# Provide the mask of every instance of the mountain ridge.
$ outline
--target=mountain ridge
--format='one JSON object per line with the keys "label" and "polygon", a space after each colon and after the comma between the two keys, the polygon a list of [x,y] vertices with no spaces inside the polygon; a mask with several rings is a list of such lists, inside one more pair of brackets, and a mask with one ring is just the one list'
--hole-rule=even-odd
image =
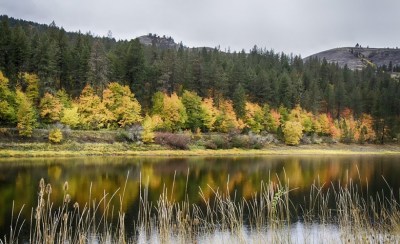
{"label": "mountain ridge", "polygon": [[306,61],[311,58],[326,59],[327,62],[332,63],[337,63],[341,67],[347,66],[349,69],[356,70],[360,70],[369,66],[376,67],[374,68],[385,67],[388,71],[392,71],[396,68],[400,67],[400,49],[396,48],[365,48],[357,45],[354,47],[345,47],[335,48],[323,51],[309,56],[303,59]]}

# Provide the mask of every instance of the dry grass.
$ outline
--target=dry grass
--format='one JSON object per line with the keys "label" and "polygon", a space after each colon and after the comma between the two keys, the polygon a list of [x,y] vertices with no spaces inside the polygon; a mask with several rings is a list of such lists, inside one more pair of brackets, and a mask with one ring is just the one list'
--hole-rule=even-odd
{"label": "dry grass", "polygon": [[[157,202],[153,203],[148,200],[149,179],[143,180],[140,176],[139,205],[137,212],[137,219],[133,225],[125,223],[125,214],[122,209],[126,185],[111,194],[105,193],[100,200],[93,199],[90,190],[87,204],[82,206],[71,202],[68,192],[68,182],[64,184],[63,205],[56,207],[51,200],[52,189],[50,184],[45,184],[44,180],[40,181],[37,205],[33,210],[29,225],[29,243],[217,243],[231,242],[236,243],[348,243],[398,243],[400,239],[400,206],[392,191],[388,196],[383,193],[371,196],[361,190],[350,180],[350,184],[344,186],[324,185],[317,182],[311,186],[309,197],[302,203],[290,201],[291,189],[287,178],[284,183],[278,181],[260,182],[260,191],[250,199],[239,199],[227,189],[211,189],[213,193],[211,197],[204,196],[202,188],[198,190],[203,201],[201,205],[191,204],[186,194],[185,200],[179,202],[173,201],[174,185],[170,188],[165,187]],[[11,225],[10,232],[0,243],[8,244],[21,242],[20,232],[22,228],[27,228],[18,216]],[[114,198],[118,200],[119,206],[115,207],[111,203]],[[134,234],[128,235],[128,230],[133,230]],[[335,205],[329,204],[332,199]]]}
{"label": "dry grass", "polygon": [[396,155],[400,154],[400,147],[397,145],[375,146],[377,145],[359,146],[348,146],[344,145],[330,146],[321,146],[315,145],[294,147],[284,146],[272,146],[262,149],[227,149],[219,150],[203,149],[181,150],[171,150],[155,144],[149,145],[137,145],[122,143],[107,144],[105,143],[67,143],[60,145],[55,145],[47,143],[30,143],[8,144],[0,144],[0,157],[43,157],[76,156],[168,156],[224,156],[257,155]]}

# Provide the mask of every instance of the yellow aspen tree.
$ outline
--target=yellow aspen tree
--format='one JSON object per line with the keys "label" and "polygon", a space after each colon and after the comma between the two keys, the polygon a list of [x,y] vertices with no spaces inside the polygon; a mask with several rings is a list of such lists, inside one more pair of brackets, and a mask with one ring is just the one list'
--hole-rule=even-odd
{"label": "yellow aspen tree", "polygon": [[228,100],[221,100],[219,106],[219,114],[216,122],[217,126],[216,127],[219,132],[227,132],[238,129],[239,128],[239,124],[234,110],[233,107],[232,101]]}
{"label": "yellow aspen tree", "polygon": [[213,98],[206,98],[202,100],[201,106],[203,113],[203,124],[205,128],[206,131],[210,131],[214,130],[214,125],[216,121],[217,116],[219,111],[217,109],[214,105],[214,103]]}
{"label": "yellow aspen tree", "polygon": [[169,96],[165,94],[164,93],[163,106],[162,112],[160,115],[163,121],[163,129],[167,130],[168,131],[177,131],[184,128],[183,127],[184,125],[187,120],[187,116],[185,107],[176,93],[174,93]]}
{"label": "yellow aspen tree", "polygon": [[72,128],[76,128],[78,127],[80,123],[80,119],[78,111],[78,106],[76,103],[72,103],[72,104],[70,108],[64,108],[61,119],[61,123],[69,126]]}
{"label": "yellow aspen tree", "polygon": [[60,121],[63,108],[62,104],[58,98],[49,93],[45,93],[40,102],[39,108],[40,110],[40,115],[44,122],[49,123],[54,123]]}
{"label": "yellow aspen tree", "polygon": [[28,137],[32,137],[33,129],[37,126],[36,115],[32,102],[23,92],[18,89],[17,89],[16,93],[17,109],[17,128],[20,136]]}
{"label": "yellow aspen tree", "polygon": [[246,102],[245,107],[244,123],[252,132],[256,133],[260,133],[260,132],[263,128],[264,112],[262,108],[259,105],[254,103]]}
{"label": "yellow aspen tree", "polygon": [[143,130],[141,138],[144,143],[150,143],[154,141],[155,134],[154,133],[154,126],[152,118],[148,115],[146,115],[142,123]]}
{"label": "yellow aspen tree", "polygon": [[78,103],[78,112],[80,117],[80,121],[83,127],[87,129],[98,129],[103,128],[109,126],[111,122],[115,120],[114,116],[105,106],[102,102],[99,96],[95,95],[93,88],[91,86],[87,85],[83,90],[79,98]]}
{"label": "yellow aspen tree", "polygon": [[285,144],[290,145],[298,145],[300,142],[301,137],[302,139],[303,133],[303,128],[300,122],[296,121],[292,121],[288,120],[290,121],[286,121],[283,127],[283,129]]}
{"label": "yellow aspen tree", "polygon": [[28,98],[29,99],[34,103],[32,104],[37,104],[37,103],[39,96],[39,79],[37,75],[35,74],[23,73],[22,77],[24,81],[25,81],[27,85],[25,93]]}
{"label": "yellow aspen tree", "polygon": [[9,80],[5,77],[1,71],[0,72],[0,122],[11,123],[15,123],[16,119],[15,110],[14,108],[15,104],[15,93],[12,92],[9,88]]}
{"label": "yellow aspen tree", "polygon": [[131,91],[128,86],[123,86],[115,82],[113,82],[108,84],[107,88],[103,92],[103,102],[105,106],[113,115],[114,122],[116,122],[119,126],[123,127],[131,125],[139,122],[142,120],[141,113],[141,106]]}

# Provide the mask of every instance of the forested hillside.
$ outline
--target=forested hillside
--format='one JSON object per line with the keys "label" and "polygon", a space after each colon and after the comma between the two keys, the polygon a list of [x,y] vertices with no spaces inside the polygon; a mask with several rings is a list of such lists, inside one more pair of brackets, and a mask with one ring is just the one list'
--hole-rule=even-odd
{"label": "forested hillside", "polygon": [[[252,131],[256,133],[266,132],[298,136],[305,134],[316,134],[330,136],[346,142],[377,142],[392,141],[400,131],[399,117],[400,113],[400,80],[393,79],[385,70],[369,66],[356,72],[312,57],[304,62],[300,56],[288,55],[254,46],[249,52],[223,52],[217,49],[188,49],[181,44],[176,48],[162,48],[156,45],[142,45],[138,39],[117,41],[110,35],[106,37],[97,37],[90,34],[68,32],[54,24],[43,25],[1,16],[0,32],[0,125],[5,126],[17,126],[21,136],[29,136],[33,128],[61,122],[73,128],[94,129],[126,127],[140,123],[151,141],[153,136],[152,131],[176,131],[187,130],[207,132]],[[285,139],[288,144],[297,144],[289,141]]]}

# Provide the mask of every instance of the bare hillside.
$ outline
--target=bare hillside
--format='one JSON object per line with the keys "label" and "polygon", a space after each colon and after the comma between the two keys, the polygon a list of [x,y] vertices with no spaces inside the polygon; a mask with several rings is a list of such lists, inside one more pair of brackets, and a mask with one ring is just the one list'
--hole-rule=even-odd
{"label": "bare hillside", "polygon": [[382,48],[373,48],[351,47],[344,47],[342,48],[338,48],[332,49],[315,54],[305,58],[305,60],[316,57],[322,60],[324,58],[329,62],[337,63],[342,67],[346,65],[351,69],[361,69],[369,65],[379,67],[384,65],[389,66],[391,61],[393,67],[400,66],[400,49]]}

